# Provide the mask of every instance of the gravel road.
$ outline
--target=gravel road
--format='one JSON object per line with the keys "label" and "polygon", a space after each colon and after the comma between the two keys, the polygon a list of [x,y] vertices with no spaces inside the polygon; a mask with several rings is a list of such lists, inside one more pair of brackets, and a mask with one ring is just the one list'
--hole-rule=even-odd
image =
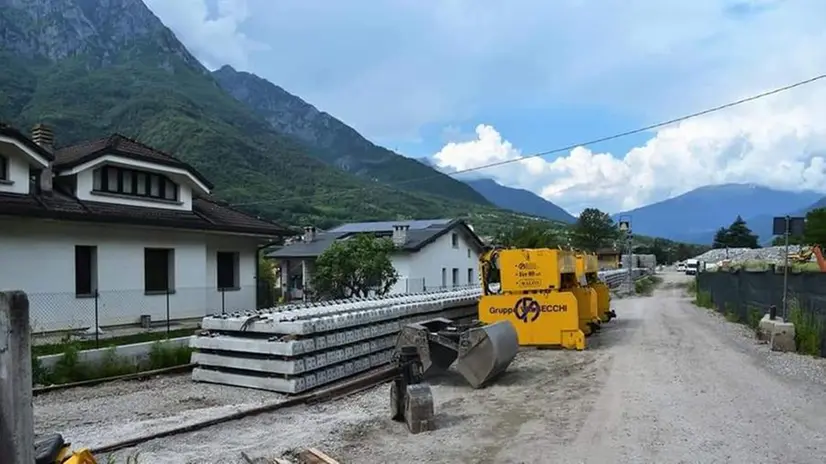
{"label": "gravel road", "polygon": [[[822,360],[790,354],[771,353],[744,327],[729,323],[715,313],[694,307],[676,283],[686,277],[666,273],[666,284],[651,297],[616,300],[617,318],[591,339],[585,352],[524,350],[496,384],[481,390],[470,390],[458,376],[449,374],[431,381],[436,406],[437,430],[414,436],[389,418],[387,385],[333,402],[253,417],[187,435],[158,440],[124,452],[120,457],[140,451],[142,463],[241,463],[241,451],[255,457],[273,457],[297,448],[316,446],[344,463],[725,463],[826,463],[826,365]],[[103,444],[278,399],[276,395],[227,387],[191,384],[186,377],[172,377],[149,382],[116,384],[100,388],[57,393],[35,398],[38,429],[61,431],[78,444]]]}

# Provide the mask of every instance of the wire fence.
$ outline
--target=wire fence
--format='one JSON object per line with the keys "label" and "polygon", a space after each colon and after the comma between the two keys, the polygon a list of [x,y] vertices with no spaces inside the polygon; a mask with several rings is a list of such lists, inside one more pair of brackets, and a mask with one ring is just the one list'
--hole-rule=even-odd
{"label": "wire fence", "polygon": [[218,289],[214,287],[179,288],[166,292],[146,292],[142,290],[120,290],[98,291],[88,296],[78,296],[74,292],[52,293],[29,293],[31,325],[35,345],[59,343],[76,336],[98,340],[129,336],[147,332],[170,332],[197,328],[204,315],[249,310],[277,305],[279,296],[278,291],[265,280],[256,285],[227,289]]}
{"label": "wire fence", "polygon": [[778,315],[799,325],[796,329],[799,335],[812,331],[813,342],[821,356],[826,356],[826,273],[813,272],[793,273],[788,274],[788,305],[786,314],[782,314],[783,300],[783,274],[772,270],[759,272],[738,270],[733,272],[702,272],[697,275],[697,291],[706,293],[714,309],[734,319],[754,325],[773,306],[777,307]]}

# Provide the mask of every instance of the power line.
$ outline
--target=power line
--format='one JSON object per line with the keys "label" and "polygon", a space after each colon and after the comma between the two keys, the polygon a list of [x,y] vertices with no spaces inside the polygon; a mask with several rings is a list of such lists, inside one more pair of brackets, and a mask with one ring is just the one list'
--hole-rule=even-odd
{"label": "power line", "polygon": [[[456,171],[446,174],[437,174],[416,179],[410,179],[389,184],[380,184],[389,187],[394,187],[409,183],[426,181],[430,179],[439,178],[443,175],[454,176],[509,164],[533,158],[542,157],[572,150],[578,147],[584,147],[633,135],[681,122],[737,106],[813,83],[820,80],[826,79],[826,74],[821,74],[813,77],[755,95],[714,107],[708,109],[628,131],[554,149],[520,157]],[[234,204],[233,206],[241,206],[276,203],[288,201],[340,196],[343,192],[339,192],[323,195],[316,195],[291,197]],[[370,187],[361,187],[350,190],[357,191],[366,190]]]}

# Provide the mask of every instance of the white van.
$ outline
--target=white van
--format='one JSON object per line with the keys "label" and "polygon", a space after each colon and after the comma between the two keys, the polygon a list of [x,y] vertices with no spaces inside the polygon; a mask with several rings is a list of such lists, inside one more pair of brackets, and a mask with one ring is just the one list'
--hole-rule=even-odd
{"label": "white van", "polygon": [[686,264],[682,262],[678,262],[676,265],[676,270],[679,272],[685,272],[686,268],[685,265]]}
{"label": "white van", "polygon": [[699,260],[695,259],[688,259],[685,263],[685,275],[696,275],[699,270]]}

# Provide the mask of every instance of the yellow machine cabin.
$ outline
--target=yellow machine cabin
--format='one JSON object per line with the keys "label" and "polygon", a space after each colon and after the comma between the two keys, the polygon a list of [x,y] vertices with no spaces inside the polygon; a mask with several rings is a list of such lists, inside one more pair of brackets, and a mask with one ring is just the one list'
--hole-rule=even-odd
{"label": "yellow machine cabin", "polygon": [[479,302],[479,320],[485,323],[493,323],[505,320],[512,322],[516,329],[519,344],[525,346],[557,346],[581,350],[585,348],[585,335],[590,332],[589,326],[582,330],[580,323],[579,308],[589,304],[590,289],[581,288],[576,282],[576,257],[572,251],[548,249],[494,249],[482,255],[480,259],[482,279],[482,295]]}
{"label": "yellow machine cabin", "polygon": [[598,309],[598,295],[596,289],[587,284],[587,276],[591,274],[597,275],[598,269],[598,263],[595,256],[580,252],[576,252],[576,270],[577,280],[581,288],[588,294],[585,299],[586,305],[580,307],[580,327],[586,326],[589,327],[594,331],[598,330],[599,324],[601,320]]}
{"label": "yellow machine cabin", "polygon": [[580,281],[584,280],[586,286],[591,287],[596,293],[597,317],[600,322],[607,322],[616,317],[615,312],[610,309],[610,291],[608,285],[601,281],[598,276],[599,268],[599,259],[597,255],[585,252],[577,254],[577,274]]}

